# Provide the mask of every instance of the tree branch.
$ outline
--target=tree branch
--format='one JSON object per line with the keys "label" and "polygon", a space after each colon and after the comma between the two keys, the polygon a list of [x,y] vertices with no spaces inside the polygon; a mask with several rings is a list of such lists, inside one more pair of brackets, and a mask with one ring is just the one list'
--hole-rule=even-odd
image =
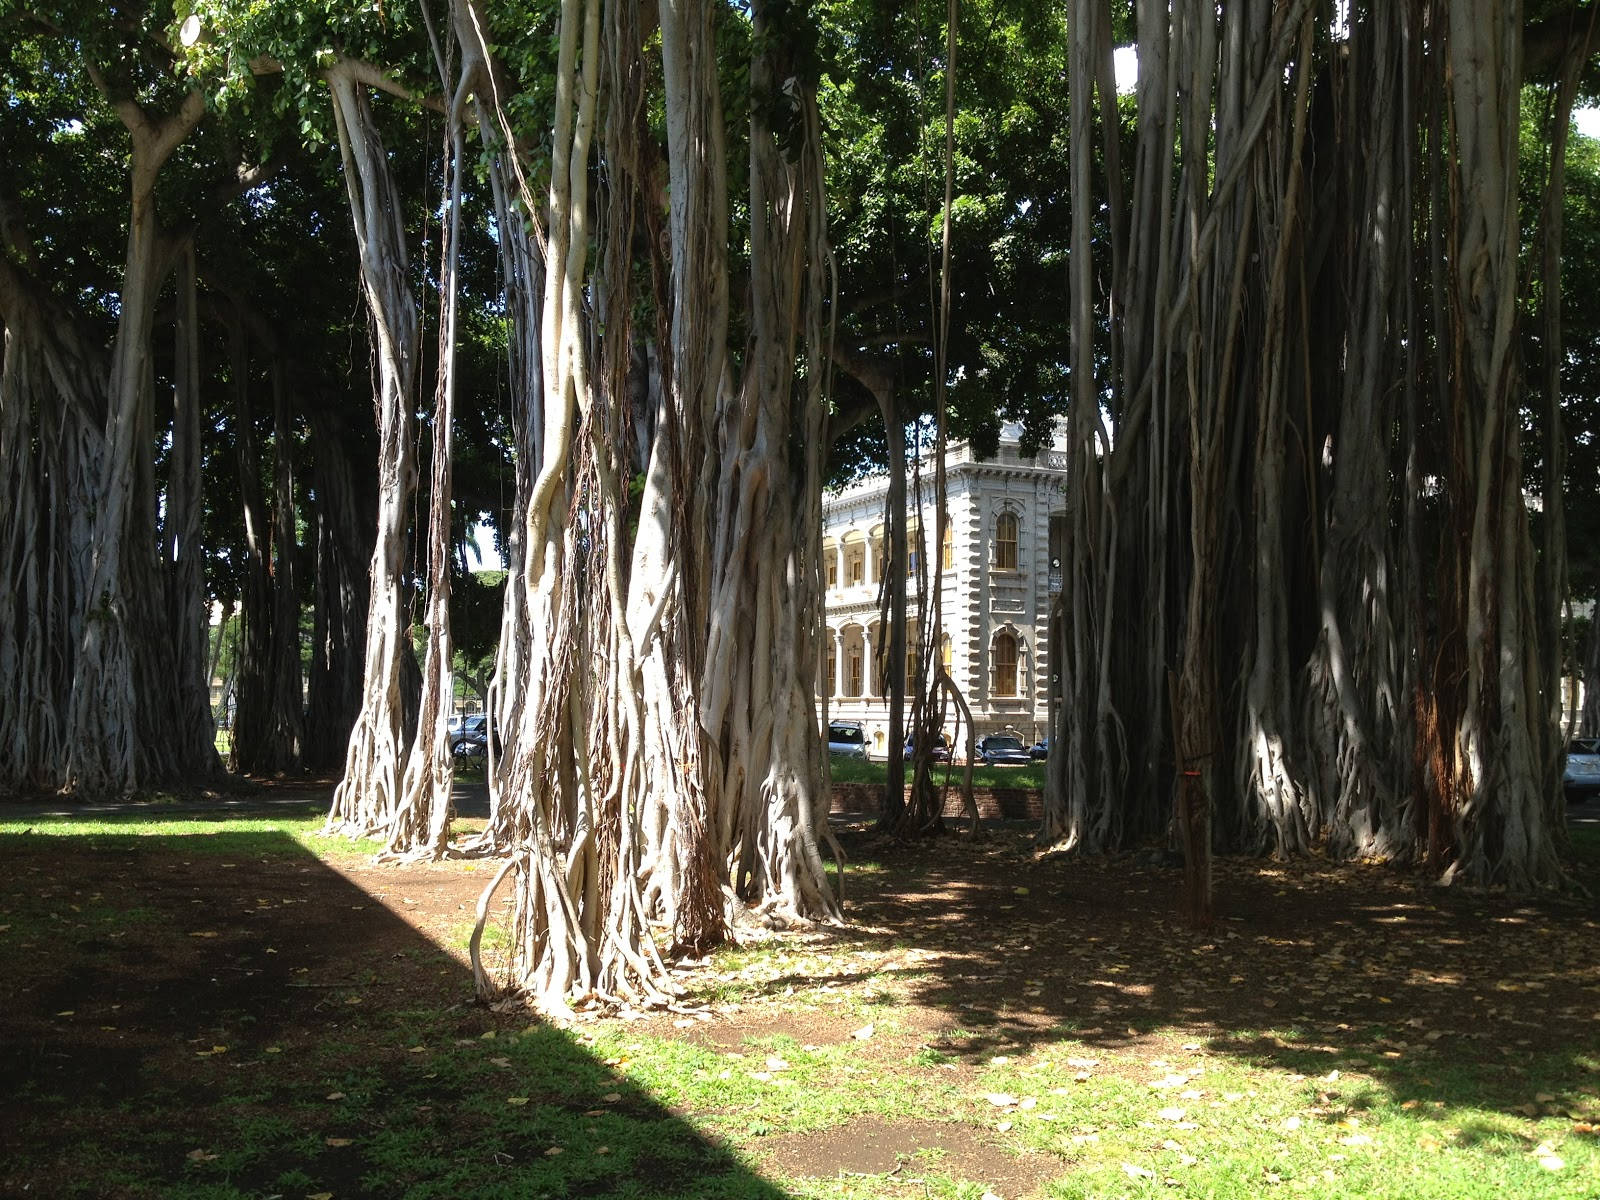
{"label": "tree branch", "polygon": [[331,79],[337,76],[416,103],[435,112],[447,113],[447,102],[439,95],[413,91],[378,67],[363,60],[340,57],[334,65],[323,72],[324,78]]}

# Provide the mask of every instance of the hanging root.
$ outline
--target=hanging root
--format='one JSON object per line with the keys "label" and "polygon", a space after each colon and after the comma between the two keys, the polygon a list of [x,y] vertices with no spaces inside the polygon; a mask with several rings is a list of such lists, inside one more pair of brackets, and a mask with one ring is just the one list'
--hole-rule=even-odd
{"label": "hanging root", "polygon": [[509,874],[518,866],[518,857],[514,855],[508,858],[481,895],[476,907],[475,922],[469,945],[469,951],[476,993],[483,1001],[492,1001],[498,998],[500,990],[482,964],[481,944],[487,921],[490,905],[496,892]]}

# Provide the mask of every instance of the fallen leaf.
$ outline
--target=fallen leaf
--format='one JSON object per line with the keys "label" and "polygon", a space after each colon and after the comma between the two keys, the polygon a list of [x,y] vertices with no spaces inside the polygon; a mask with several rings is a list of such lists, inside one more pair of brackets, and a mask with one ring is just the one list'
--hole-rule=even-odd
{"label": "fallen leaf", "polygon": [[615,1103],[621,1099],[620,1093],[614,1092],[603,1094],[601,1098],[605,1103]]}
{"label": "fallen leaf", "polygon": [[507,1104],[514,1106],[523,1106],[529,1103],[529,1097],[523,1096],[517,1097],[507,1097]]}
{"label": "fallen leaf", "polygon": [[1158,1111],[1157,1115],[1164,1120],[1171,1121],[1182,1121],[1186,1115],[1186,1110],[1179,1107],[1167,1107]]}
{"label": "fallen leaf", "polygon": [[875,1028],[874,1024],[870,1023],[862,1027],[853,1031],[850,1036],[854,1039],[859,1040],[869,1040],[874,1034]]}
{"label": "fallen leaf", "polygon": [[1123,1162],[1120,1168],[1132,1179],[1138,1179],[1155,1178],[1155,1172],[1132,1163]]}
{"label": "fallen leaf", "polygon": [[346,1094],[341,1091],[336,1091],[328,1094],[325,1098],[329,1101],[338,1101],[346,1098]]}
{"label": "fallen leaf", "polygon": [[206,1162],[215,1161],[220,1155],[198,1148],[189,1151],[186,1156],[190,1161],[199,1162]]}
{"label": "fallen leaf", "polygon": [[998,1107],[1006,1107],[1016,1104],[1016,1098],[1006,1093],[987,1093],[984,1098],[992,1105]]}
{"label": "fallen leaf", "polygon": [[352,1144],[352,1139],[340,1137],[325,1137],[325,1145],[332,1147],[345,1147]]}

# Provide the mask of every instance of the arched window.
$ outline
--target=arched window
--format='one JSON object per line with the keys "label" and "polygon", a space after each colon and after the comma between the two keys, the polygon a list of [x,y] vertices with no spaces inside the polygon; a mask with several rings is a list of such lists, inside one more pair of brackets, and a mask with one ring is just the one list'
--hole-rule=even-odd
{"label": "arched window", "polygon": [[837,588],[839,583],[839,548],[837,544],[830,540],[823,543],[823,556],[825,568],[825,574],[826,588],[831,589]]}
{"label": "arched window", "polygon": [[953,527],[947,522],[942,535],[941,558],[942,570],[949,571],[953,569],[954,562],[953,545]]}
{"label": "arched window", "polygon": [[859,640],[847,649],[847,677],[846,696],[851,697],[860,697],[862,693],[863,679],[863,646]]}
{"label": "arched window", "polygon": [[1003,630],[995,638],[992,644],[993,694],[998,697],[1013,697],[1017,695],[1018,670],[1018,648],[1015,636]]}
{"label": "arched window", "polygon": [[825,695],[830,698],[835,697],[837,692],[838,663],[834,640],[830,630],[826,642],[825,658],[826,670],[826,678]]}
{"label": "arched window", "polygon": [[942,634],[940,651],[941,655],[941,660],[945,674],[953,676],[953,650],[951,638],[948,634]]}
{"label": "arched window", "polygon": [[1017,569],[1018,561],[1018,548],[1019,522],[1016,514],[1008,510],[1000,513],[996,520],[995,537],[994,566],[999,570],[1013,571]]}

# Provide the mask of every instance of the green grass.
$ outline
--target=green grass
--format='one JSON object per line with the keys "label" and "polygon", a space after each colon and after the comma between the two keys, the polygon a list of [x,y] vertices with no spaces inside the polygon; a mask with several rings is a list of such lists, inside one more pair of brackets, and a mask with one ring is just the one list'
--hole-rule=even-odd
{"label": "green grass", "polygon": [[[1027,766],[1011,767],[992,767],[975,763],[973,774],[975,787],[1001,789],[1007,788],[1041,790],[1044,786],[1044,762],[1036,762]],[[834,783],[881,785],[887,783],[887,764],[881,761],[866,761],[835,756],[830,759],[831,776]],[[946,764],[935,764],[933,777],[937,785],[944,785],[947,768],[950,773],[950,787],[960,787],[965,767],[959,764],[948,768]]]}
{"label": "green grass", "polygon": [[[1114,1054],[1065,1038],[1039,1046],[1026,1056],[993,1061],[978,1079],[991,1125],[1016,1147],[1060,1156],[1072,1171],[1047,1189],[1058,1200],[1108,1196],[1186,1196],[1246,1200],[1275,1188],[1321,1198],[1438,1198],[1529,1196],[1588,1200],[1600,1175],[1600,1148],[1593,1137],[1577,1132],[1565,1111],[1581,1100],[1558,1101],[1560,1087],[1574,1084],[1573,1064],[1566,1056],[1539,1059],[1486,1094],[1482,1070],[1431,1067],[1398,1081],[1332,1068],[1316,1077],[1241,1061],[1196,1043],[1160,1058]],[[1526,1116],[1511,1106],[1540,1094],[1551,1099]]]}
{"label": "green grass", "polygon": [[[729,946],[688,979],[687,1004],[714,1011],[713,1021],[594,1021],[563,1029],[463,1004],[460,971],[444,959],[437,1004],[428,990],[390,997],[387,962],[437,951],[429,945],[348,965],[364,1003],[331,989],[319,1021],[273,1032],[273,1053],[236,1025],[227,1054],[193,1057],[191,1070],[120,1102],[34,1091],[7,1104],[18,1119],[10,1144],[71,1156],[51,1195],[161,1196],[184,1200],[257,1200],[263,1196],[564,1197],[844,1200],[978,1200],[985,1192],[1063,1200],[1247,1200],[1278,1194],[1333,1200],[1595,1200],[1600,1172],[1600,1054],[1588,1047],[1525,1056],[1477,1043],[1460,1054],[1415,1047],[1395,1059],[1317,1044],[1317,1022],[1294,1019],[1200,1032],[1128,1015],[1129,1042],[1113,1045],[1086,1021],[1034,1028],[1015,1053],[987,1051],[994,1015],[951,1005],[938,1025],[908,1006],[936,972],[917,937],[846,928]],[[354,852],[349,841],[320,837],[321,816],[229,819],[161,813],[0,823],[0,855],[38,854],[45,838],[108,854],[166,849],[190,861],[215,853],[329,858]],[[882,1129],[911,1119],[958,1131],[1034,1180],[1031,1193],[994,1184],[959,1156],[908,1145],[896,1170],[859,1174],[814,1158],[801,1176],[777,1167],[772,1148],[869,1122]],[[192,936],[173,914],[109,892],[50,899],[17,890],[0,905],[0,961],[12,975],[33,969],[15,939],[36,930],[97,940],[118,923],[147,938]],[[856,877],[885,888],[907,865],[875,861]],[[1600,831],[1576,830],[1571,842],[1579,859],[1600,857]],[[89,1124],[62,1150],[60,1120],[88,1112]],[[1001,999],[1018,984],[994,980]]]}
{"label": "green grass", "polygon": [[[1575,865],[1586,874],[1592,875],[1600,872],[1600,827],[1589,826],[1569,829],[1571,851]],[[1592,800],[1588,803],[1600,806],[1600,800]]]}
{"label": "green grass", "polygon": [[187,855],[257,855],[264,846],[271,848],[275,839],[288,838],[273,852],[292,855],[304,851],[320,857],[367,857],[383,848],[377,840],[323,835],[325,817],[319,805],[315,815],[230,817],[212,814],[176,815],[163,811],[158,817],[145,813],[121,813],[89,817],[74,815],[47,815],[21,820],[0,821],[0,839],[14,837],[83,839],[92,850],[139,849],[147,850],[180,849]]}

